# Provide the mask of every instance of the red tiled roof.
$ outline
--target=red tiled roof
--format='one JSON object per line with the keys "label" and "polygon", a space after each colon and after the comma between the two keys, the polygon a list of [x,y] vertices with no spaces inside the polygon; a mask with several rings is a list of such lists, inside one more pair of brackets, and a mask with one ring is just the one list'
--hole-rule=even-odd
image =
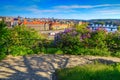
{"label": "red tiled roof", "polygon": [[67,24],[63,24],[56,22],[51,22],[39,21],[30,21],[30,22],[26,20],[25,19],[23,23],[24,25],[31,24],[42,24],[40,25],[46,24],[44,23],[51,24],[52,26],[56,26],[65,25]]}

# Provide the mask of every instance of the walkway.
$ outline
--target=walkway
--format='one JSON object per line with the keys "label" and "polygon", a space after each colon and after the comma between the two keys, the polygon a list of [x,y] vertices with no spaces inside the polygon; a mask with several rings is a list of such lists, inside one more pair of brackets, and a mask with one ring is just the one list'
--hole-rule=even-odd
{"label": "walkway", "polygon": [[60,68],[71,67],[79,65],[82,65],[87,63],[87,64],[92,62],[93,61],[97,60],[103,63],[103,62],[108,64],[116,62],[120,62],[120,59],[119,58],[107,57],[101,57],[87,56],[83,56],[61,55],[33,55],[29,56],[21,56],[15,57],[9,56],[5,59],[0,62],[0,80],[52,80],[52,74],[55,70],[56,69]]}

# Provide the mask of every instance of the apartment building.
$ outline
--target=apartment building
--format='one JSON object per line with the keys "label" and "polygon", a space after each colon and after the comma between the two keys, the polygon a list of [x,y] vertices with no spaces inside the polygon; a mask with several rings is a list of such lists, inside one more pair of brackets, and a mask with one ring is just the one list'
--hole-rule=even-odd
{"label": "apartment building", "polygon": [[46,21],[34,20],[30,20],[24,19],[23,24],[28,27],[30,28],[34,28],[36,30],[40,30],[38,31],[43,30],[53,30],[64,29],[69,27],[69,24],[63,24],[65,23],[61,24],[60,22]]}

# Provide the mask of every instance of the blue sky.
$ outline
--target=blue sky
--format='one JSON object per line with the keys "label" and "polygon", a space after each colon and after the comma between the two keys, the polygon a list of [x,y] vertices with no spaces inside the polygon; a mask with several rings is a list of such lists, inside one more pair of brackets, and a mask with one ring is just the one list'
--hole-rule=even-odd
{"label": "blue sky", "polygon": [[0,16],[17,16],[28,17],[43,18],[52,18],[50,17],[65,19],[86,19],[84,20],[91,19],[120,19],[120,0],[0,0]]}

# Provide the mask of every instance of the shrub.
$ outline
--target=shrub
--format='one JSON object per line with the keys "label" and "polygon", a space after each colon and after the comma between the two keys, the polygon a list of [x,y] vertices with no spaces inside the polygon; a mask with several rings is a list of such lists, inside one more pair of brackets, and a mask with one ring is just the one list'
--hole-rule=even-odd
{"label": "shrub", "polygon": [[11,32],[12,32],[11,39],[12,40],[14,44],[22,44],[23,45],[24,44],[26,46],[32,46],[35,42],[36,44],[37,39],[39,41],[41,39],[39,35],[41,34],[37,34],[39,33],[33,29],[30,29],[24,26],[17,26],[13,28]]}
{"label": "shrub", "polygon": [[58,48],[49,48],[45,49],[45,52],[43,53],[52,54],[63,54],[63,52]]}
{"label": "shrub", "polygon": [[110,56],[111,54],[111,52],[106,49],[102,49],[94,48],[79,48],[78,52],[77,52],[73,54],[82,55],[93,55],[106,56]]}
{"label": "shrub", "polygon": [[13,46],[9,49],[12,49],[10,50],[12,55],[15,56],[25,55],[29,54],[33,54],[33,52],[30,48],[23,46]]}
{"label": "shrub", "polygon": [[[36,31],[34,29],[28,28],[24,26],[17,26],[11,29],[11,36],[10,34],[11,38],[10,39],[11,43],[9,45],[9,51],[11,54],[18,55],[22,55],[32,53],[36,53],[40,52],[40,47],[38,47],[39,43],[42,44],[41,41],[42,43],[41,35]],[[18,51],[21,50],[21,51],[19,54]],[[15,48],[16,46],[16,50]]]}
{"label": "shrub", "polygon": [[90,55],[94,55],[105,56],[110,56],[111,54],[111,52],[107,51],[109,50],[105,48],[103,49],[93,48],[95,49],[91,49],[87,50],[90,52]]}
{"label": "shrub", "polygon": [[[120,33],[118,32],[112,32],[114,33],[109,33],[107,37],[107,45],[110,51],[114,53],[119,52],[120,50]],[[113,53],[113,55],[114,55],[114,54]]]}
{"label": "shrub", "polygon": [[1,52],[0,53],[0,60],[4,59],[6,56],[6,54]]}
{"label": "shrub", "polygon": [[55,38],[54,42],[56,46],[62,50],[63,50],[64,53],[73,54],[77,54],[84,55],[82,54],[91,55],[106,55],[106,56],[111,54],[108,50],[106,41],[107,35],[106,29],[105,31],[103,28],[99,28],[95,31],[92,31],[88,28],[86,28],[86,31],[82,32],[84,31],[80,32],[80,30],[78,31],[75,30],[77,29],[67,29],[63,32],[59,33],[55,36]]}
{"label": "shrub", "polygon": [[10,31],[6,26],[5,22],[3,21],[1,21],[0,24],[0,59],[4,58],[8,52],[7,46],[8,47],[10,35],[9,37],[10,34]]}
{"label": "shrub", "polygon": [[118,52],[111,54],[114,56],[120,57],[120,51],[116,51]]}
{"label": "shrub", "polygon": [[91,48],[95,48],[102,49],[107,48],[106,41],[107,32],[102,28],[98,28],[97,30],[90,33],[89,32],[90,37],[86,38],[88,39],[83,41],[85,43],[87,43],[88,47]]}
{"label": "shrub", "polygon": [[62,50],[63,50],[64,53],[69,53],[70,54],[75,53],[80,49],[78,48],[82,46],[82,44],[80,38],[80,34],[74,29],[67,29],[63,32],[59,33],[56,35],[55,36],[54,42],[55,46],[56,46]]}
{"label": "shrub", "polygon": [[103,56],[104,55],[110,55],[111,54],[107,46],[107,42],[106,41],[108,33],[105,29],[101,28],[99,28],[95,31],[92,31],[92,33],[89,29],[89,32],[85,33],[81,36],[82,38],[82,42],[84,45],[85,49],[85,53],[84,54],[99,55]]}

